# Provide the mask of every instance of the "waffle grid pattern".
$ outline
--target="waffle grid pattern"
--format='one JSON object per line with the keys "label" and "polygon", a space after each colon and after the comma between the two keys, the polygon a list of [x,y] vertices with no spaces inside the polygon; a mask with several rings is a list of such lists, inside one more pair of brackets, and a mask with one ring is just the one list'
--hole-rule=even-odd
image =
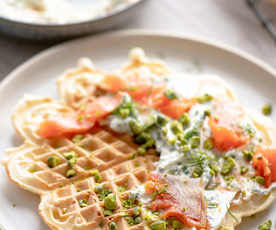
{"label": "waffle grid pattern", "polygon": [[[27,162],[28,167],[25,167],[36,181],[36,184],[46,189],[42,196],[47,197],[48,202],[46,207],[52,215],[54,223],[71,223],[74,229],[93,229],[103,224],[102,229],[108,229],[109,222],[115,222],[119,229],[144,229],[143,222],[133,226],[129,225],[126,219],[122,217],[122,211],[127,216],[133,216],[133,208],[125,209],[122,203],[127,200],[131,190],[135,189],[146,182],[148,172],[154,170],[154,162],[158,157],[149,155],[143,157],[137,156],[133,159],[137,151],[137,147],[133,142],[131,137],[127,135],[115,135],[111,132],[103,129],[99,129],[90,134],[86,134],[77,144],[69,139],[57,139],[41,146],[34,147],[31,151],[27,151],[21,156],[22,166]],[[102,186],[106,188],[116,195],[117,207],[113,214],[109,216],[104,216],[104,203],[99,198],[95,190],[96,186]],[[68,162],[62,154],[73,151],[77,154],[77,161],[74,167],[76,175],[70,178],[66,178],[66,171],[69,169]],[[56,156],[62,160],[56,167],[52,168],[48,167],[47,161],[50,156]],[[98,184],[90,171],[96,169],[99,171],[101,180]],[[83,201],[85,201],[85,205],[81,206]],[[125,188],[121,192],[120,188]]]}
{"label": "waffle grid pattern", "polygon": [[[87,134],[83,140],[76,144],[69,140],[70,139],[57,140],[44,146],[35,148],[32,152],[28,152],[21,158],[24,159],[28,158],[29,164],[31,163],[33,170],[33,176],[51,190],[60,186],[65,185],[73,181],[91,176],[90,169],[97,169],[102,171],[129,159],[132,154],[135,154],[136,150],[134,144],[132,147],[128,144],[106,131],[102,130],[92,134]],[[66,178],[66,173],[69,168],[67,161],[63,155],[64,153],[74,151],[77,155],[77,161],[74,169],[76,170],[77,174],[71,178]],[[57,156],[62,162],[54,168],[48,168],[47,161],[50,156]]]}
{"label": "waffle grid pattern", "polygon": [[[126,210],[123,206],[123,201],[128,199],[131,190],[135,189],[138,186],[144,184],[147,178],[147,171],[153,170],[154,167],[152,161],[154,158],[152,155],[147,157],[138,157],[135,159],[126,161],[109,169],[102,171],[101,174],[103,179],[101,184],[97,184],[93,178],[89,178],[57,189],[50,194],[51,198],[50,199],[54,205],[52,211],[56,221],[65,221],[74,216],[76,224],[80,225],[88,229],[94,227],[98,227],[101,222],[104,226],[108,226],[110,222],[115,222],[119,229],[144,229],[144,225],[143,222],[134,226],[130,226],[124,218],[122,218],[122,212],[127,216],[132,216],[133,212],[133,208]],[[103,188],[109,190],[116,195],[117,207],[112,216],[104,216],[103,212],[104,206],[104,202],[99,198],[95,189],[98,185]],[[81,207],[81,203],[83,200],[87,201],[87,207]],[[123,192],[119,191],[121,187],[125,188]]]}

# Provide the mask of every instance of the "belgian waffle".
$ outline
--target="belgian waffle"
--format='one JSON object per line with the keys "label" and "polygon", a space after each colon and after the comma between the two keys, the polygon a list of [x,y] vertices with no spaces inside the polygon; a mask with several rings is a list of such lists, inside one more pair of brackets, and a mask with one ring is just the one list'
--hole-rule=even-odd
{"label": "belgian waffle", "polygon": [[[106,73],[102,71],[97,69],[93,64],[90,59],[86,58],[81,58],[78,62],[76,67],[64,72],[64,74],[58,78],[57,82],[57,86],[60,98],[63,103],[72,108],[78,109],[84,104],[100,92],[101,94],[102,86],[98,83],[102,80]],[[111,74],[123,76],[134,74],[152,76],[150,75],[160,76],[164,76],[170,73],[171,71],[162,61],[149,59],[145,54],[143,50],[139,48],[134,48],[129,54],[129,61],[120,69]]]}
{"label": "belgian waffle", "polygon": [[[30,135],[35,127],[31,127],[30,123],[35,126],[35,120],[39,120],[46,116],[58,111],[70,112],[70,108],[46,98],[40,98],[28,97],[21,101],[18,105],[13,116],[13,122],[20,135],[25,139],[25,143],[21,146],[7,151],[10,157],[5,165],[10,179],[25,189],[41,196],[41,202],[39,208],[39,212],[47,224],[53,229],[95,229],[99,222],[107,226],[111,222],[116,222],[120,228],[128,225],[126,220],[122,220],[121,214],[123,209],[121,201],[128,196],[129,192],[145,182],[147,177],[148,172],[154,170],[153,162],[157,158],[151,155],[144,157],[137,157],[137,147],[133,142],[131,137],[127,135],[116,135],[107,129],[103,128],[96,128],[91,132],[77,139],[73,138],[59,138],[46,141],[38,138],[34,135]],[[103,201],[100,201],[95,191],[95,186],[106,186],[117,196],[117,210],[110,216],[103,215]],[[77,156],[77,160],[74,166],[75,176],[68,178],[66,173],[70,168],[64,154],[69,152],[74,152]],[[48,158],[53,156],[57,157],[61,160],[56,167],[50,168],[47,163]],[[85,200],[87,203],[85,208],[81,208],[79,204],[80,200]],[[96,169],[99,174],[100,180],[95,179],[93,173]],[[132,229],[138,229],[142,224],[130,228]],[[120,187],[124,188],[124,192],[119,192]],[[131,215],[132,209],[129,209],[127,213]]]}
{"label": "belgian waffle", "polygon": [[78,62],[77,68],[71,69],[67,71],[59,78],[57,82],[59,95],[63,103],[73,108],[79,108],[79,107],[83,100],[87,99],[94,95],[97,89],[96,85],[103,77],[105,73],[100,70],[96,69],[90,59],[86,58],[81,58]]}

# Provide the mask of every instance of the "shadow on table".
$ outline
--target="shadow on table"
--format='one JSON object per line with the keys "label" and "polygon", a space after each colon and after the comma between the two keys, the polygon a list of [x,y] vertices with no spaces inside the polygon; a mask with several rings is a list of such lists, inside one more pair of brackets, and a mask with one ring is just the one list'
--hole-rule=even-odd
{"label": "shadow on table", "polygon": [[1,80],[16,67],[27,59],[36,54],[44,49],[49,47],[52,44],[40,44],[29,41],[9,37],[1,35],[0,36],[0,80]]}

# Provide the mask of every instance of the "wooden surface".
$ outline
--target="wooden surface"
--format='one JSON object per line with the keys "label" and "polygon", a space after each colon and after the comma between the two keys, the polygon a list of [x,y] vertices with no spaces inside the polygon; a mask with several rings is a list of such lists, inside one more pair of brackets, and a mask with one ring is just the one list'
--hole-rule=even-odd
{"label": "wooden surface", "polygon": [[[164,30],[181,32],[185,34],[201,36],[222,42],[247,52],[261,59],[275,68],[276,68],[276,48],[275,43],[268,34],[262,27],[252,12],[248,8],[244,0],[187,0],[149,0],[145,5],[141,16],[130,21],[119,29],[136,28],[141,28],[153,30]],[[0,79],[2,79],[17,66],[39,52],[51,46],[44,44],[35,44],[31,42],[18,40],[10,38],[4,37],[0,34]]]}

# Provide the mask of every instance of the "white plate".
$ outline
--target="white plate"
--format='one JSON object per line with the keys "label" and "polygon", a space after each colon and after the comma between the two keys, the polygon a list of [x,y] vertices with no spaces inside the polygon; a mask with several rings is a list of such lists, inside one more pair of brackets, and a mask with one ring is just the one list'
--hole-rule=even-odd
{"label": "white plate", "polygon": [[[0,87],[0,111],[1,117],[0,124],[1,130],[0,147],[3,152],[6,148],[20,144],[21,140],[17,137],[10,123],[10,114],[13,107],[22,96],[26,93],[35,95],[57,97],[55,80],[64,70],[75,65],[79,57],[86,56],[90,57],[98,67],[111,70],[117,68],[126,60],[129,49],[136,46],[142,47],[151,56],[162,58],[172,67],[178,70],[189,71],[202,71],[219,75],[236,88],[243,104],[258,113],[264,103],[276,101],[276,73],[270,67],[248,55],[236,50],[204,40],[182,36],[178,34],[156,33],[141,31],[129,31],[109,34],[96,37],[90,37],[63,44],[44,52],[25,63],[6,78]],[[9,181],[3,168],[1,166],[0,175],[0,222],[5,230],[48,230],[47,226],[41,221],[37,213],[39,198],[29,192],[25,192]],[[274,204],[269,210],[259,214],[255,217],[247,218],[239,229],[253,230],[260,223],[269,218],[274,221],[276,216],[276,205]],[[276,122],[276,112],[272,117]]]}

